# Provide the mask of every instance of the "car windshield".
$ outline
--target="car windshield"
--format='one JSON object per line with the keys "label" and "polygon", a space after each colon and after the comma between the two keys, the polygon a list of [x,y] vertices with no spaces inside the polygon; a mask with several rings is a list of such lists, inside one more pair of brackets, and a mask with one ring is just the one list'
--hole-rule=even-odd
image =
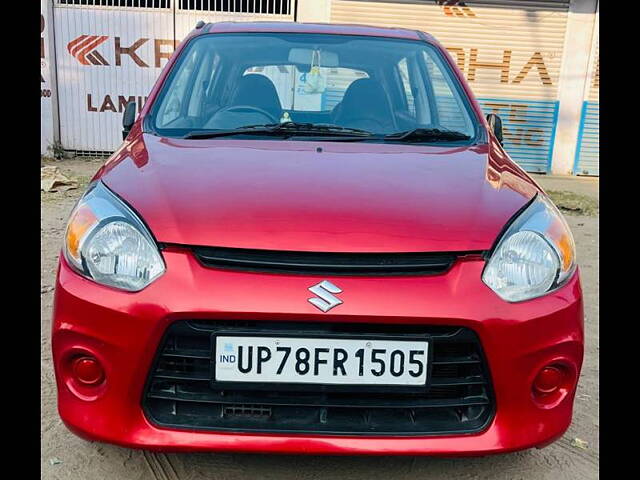
{"label": "car windshield", "polygon": [[168,137],[206,138],[218,135],[251,134],[269,134],[270,138],[292,138],[298,135],[339,135],[372,140],[453,142],[475,138],[475,126],[468,99],[446,61],[437,48],[425,42],[374,37],[321,34],[265,33],[214,34],[197,37],[188,44],[167,79],[147,118],[147,131]]}

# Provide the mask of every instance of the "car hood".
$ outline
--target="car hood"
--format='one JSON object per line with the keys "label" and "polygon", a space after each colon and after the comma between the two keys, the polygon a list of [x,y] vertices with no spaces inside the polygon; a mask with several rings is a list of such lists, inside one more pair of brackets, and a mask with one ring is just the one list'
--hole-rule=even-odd
{"label": "car hood", "polygon": [[332,142],[228,139],[192,140],[162,138],[144,134],[123,145],[97,174],[109,188],[131,205],[140,215],[159,242],[174,244],[299,251],[346,252],[397,252],[476,251],[490,249],[506,223],[539,189],[519,167],[506,158],[500,149],[486,144],[467,147],[426,146],[353,142]]}

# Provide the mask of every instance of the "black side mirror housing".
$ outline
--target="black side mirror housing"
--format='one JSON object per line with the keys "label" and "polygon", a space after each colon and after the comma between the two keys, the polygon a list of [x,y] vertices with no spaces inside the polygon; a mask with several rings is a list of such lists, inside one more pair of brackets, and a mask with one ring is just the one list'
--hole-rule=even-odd
{"label": "black side mirror housing", "polygon": [[136,103],[132,101],[127,104],[124,111],[123,118],[123,129],[122,133],[123,137],[123,141],[127,137],[132,127],[135,122],[136,112]]}
{"label": "black side mirror housing", "polygon": [[490,128],[501,145],[503,145],[503,130],[502,121],[500,117],[495,114],[491,113],[486,116],[486,118]]}

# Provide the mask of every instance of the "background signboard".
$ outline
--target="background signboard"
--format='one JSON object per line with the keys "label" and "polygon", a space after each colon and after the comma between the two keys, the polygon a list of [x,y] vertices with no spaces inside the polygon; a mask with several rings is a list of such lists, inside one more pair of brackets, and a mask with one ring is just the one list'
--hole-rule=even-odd
{"label": "background signboard", "polygon": [[107,152],[115,150],[122,141],[121,131],[122,113],[128,101],[137,101],[139,108],[144,104],[145,98],[173,50],[174,37],[173,12],[168,8],[135,8],[83,7],[57,5],[54,11],[56,30],[57,69],[60,116],[61,141],[65,148],[72,150]]}
{"label": "background signboard", "polygon": [[121,131],[122,113],[127,102],[135,101],[141,108],[157,77],[173,52],[175,45],[191,31],[199,20],[210,22],[229,20],[293,20],[291,0],[265,0],[261,2],[244,2],[219,2],[203,0],[55,0],[54,17],[56,29],[55,43],[57,55],[57,69],[61,140],[65,149],[87,153],[108,153],[114,151],[122,141]]}

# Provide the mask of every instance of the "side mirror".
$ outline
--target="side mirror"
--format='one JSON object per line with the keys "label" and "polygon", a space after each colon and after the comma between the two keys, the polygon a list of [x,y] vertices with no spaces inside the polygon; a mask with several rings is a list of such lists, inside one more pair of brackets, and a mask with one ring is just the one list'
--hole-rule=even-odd
{"label": "side mirror", "polygon": [[122,133],[123,137],[123,141],[127,137],[132,127],[135,122],[136,110],[136,102],[130,102],[126,105],[123,117],[123,123],[122,121],[123,129]]}
{"label": "side mirror", "polygon": [[503,145],[503,130],[502,121],[498,115],[491,113],[486,116],[486,118],[490,128],[501,145]]}

